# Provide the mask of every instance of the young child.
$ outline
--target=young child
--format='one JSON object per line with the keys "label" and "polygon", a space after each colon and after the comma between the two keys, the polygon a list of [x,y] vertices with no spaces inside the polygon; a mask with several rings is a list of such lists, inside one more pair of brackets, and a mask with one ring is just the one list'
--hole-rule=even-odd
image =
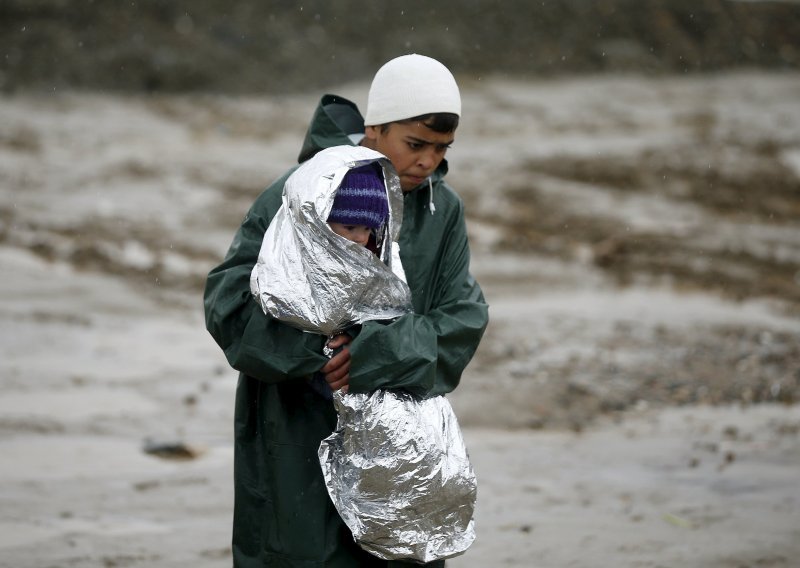
{"label": "young child", "polygon": [[[327,222],[332,231],[342,237],[367,248],[375,254],[379,254],[378,238],[389,219],[389,209],[386,188],[381,170],[376,163],[349,170],[345,175],[336,193]],[[313,390],[328,400],[332,400],[332,390],[321,373],[315,373],[311,378],[309,383]],[[324,352],[331,355],[335,352],[326,346]],[[342,391],[348,391],[346,385]]]}
{"label": "young child", "polygon": [[351,241],[366,247],[378,254],[377,236],[381,228],[387,223],[389,216],[389,209],[386,189],[380,169],[374,163],[349,170],[345,175],[336,193],[327,221],[333,232]]}
{"label": "young child", "polygon": [[390,320],[412,311],[409,291],[401,266],[396,239],[402,214],[402,196],[399,181],[390,163],[381,154],[363,147],[339,146],[323,150],[302,165],[286,180],[282,205],[264,236],[258,259],[251,273],[251,291],[267,315],[304,331],[332,337],[357,324],[373,320]]}

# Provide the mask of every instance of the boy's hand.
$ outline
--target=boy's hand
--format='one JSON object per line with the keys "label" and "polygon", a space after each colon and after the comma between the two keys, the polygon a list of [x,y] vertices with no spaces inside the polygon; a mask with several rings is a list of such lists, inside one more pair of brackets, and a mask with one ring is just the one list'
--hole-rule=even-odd
{"label": "boy's hand", "polygon": [[341,348],[319,371],[324,375],[326,381],[333,391],[343,389],[345,393],[349,384],[350,355],[349,350],[346,346],[353,340],[348,334],[340,334],[328,341],[327,346],[334,351]]}

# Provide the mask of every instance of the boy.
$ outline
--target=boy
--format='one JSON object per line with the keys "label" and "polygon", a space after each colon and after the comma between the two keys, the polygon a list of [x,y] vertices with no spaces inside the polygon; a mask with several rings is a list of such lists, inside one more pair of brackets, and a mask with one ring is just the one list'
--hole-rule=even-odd
{"label": "boy", "polygon": [[350,392],[369,392],[379,388],[404,389],[423,397],[452,392],[479,343],[488,321],[488,309],[480,288],[469,272],[469,251],[462,201],[442,180],[447,171],[445,155],[454,138],[461,112],[460,94],[452,74],[440,62],[421,55],[405,55],[387,62],[376,74],[369,91],[366,122],[351,101],[331,95],[324,96],[312,120],[299,157],[301,164],[325,147],[358,143],[386,155],[399,175],[405,209],[399,235],[400,254],[415,311],[389,322],[366,321],[353,335],[343,333],[330,342],[333,348],[347,346],[328,361],[321,353],[325,337],[304,333],[264,314],[250,296],[249,280],[265,232],[281,205],[281,193],[289,172],[258,196],[237,233],[223,263],[210,272],[205,291],[206,326],[240,374],[236,397],[235,431],[233,556],[236,567],[292,566],[315,567],[401,566],[380,560],[359,549],[328,497],[317,459],[319,445],[336,427],[336,414],[332,406],[309,387],[306,378],[321,370],[333,391],[348,385]]}

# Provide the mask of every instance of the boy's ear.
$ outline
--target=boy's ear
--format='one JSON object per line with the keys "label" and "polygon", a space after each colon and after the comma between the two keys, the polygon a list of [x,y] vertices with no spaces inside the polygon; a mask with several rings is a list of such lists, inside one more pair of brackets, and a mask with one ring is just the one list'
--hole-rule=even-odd
{"label": "boy's ear", "polygon": [[365,126],[365,134],[364,138],[369,141],[374,142],[377,138],[380,131],[380,126]]}

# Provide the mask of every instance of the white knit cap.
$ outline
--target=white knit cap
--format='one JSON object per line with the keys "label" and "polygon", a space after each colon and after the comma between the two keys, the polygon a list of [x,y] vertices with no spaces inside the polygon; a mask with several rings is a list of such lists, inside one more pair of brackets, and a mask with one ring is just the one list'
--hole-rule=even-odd
{"label": "white knit cap", "polygon": [[461,116],[461,102],[459,90],[453,75],[442,63],[429,57],[417,54],[410,54],[398,57],[387,62],[376,73],[369,91],[365,121],[365,126],[373,126],[434,113],[450,113]]}

